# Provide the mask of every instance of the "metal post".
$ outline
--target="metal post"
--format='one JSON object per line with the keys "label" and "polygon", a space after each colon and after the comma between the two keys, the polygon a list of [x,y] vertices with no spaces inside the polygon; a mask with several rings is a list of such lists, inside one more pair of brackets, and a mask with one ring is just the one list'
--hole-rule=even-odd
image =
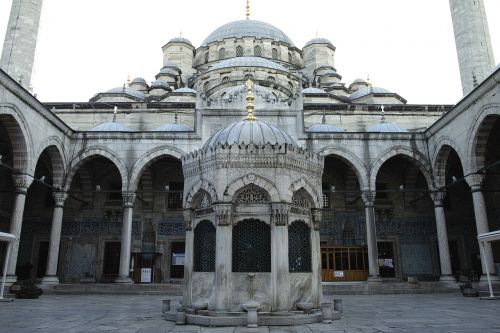
{"label": "metal post", "polygon": [[0,292],[0,300],[4,299],[3,298],[5,285],[7,270],[8,263],[9,261],[10,253],[12,242],[8,242],[7,251],[4,264],[2,280]]}
{"label": "metal post", "polygon": [[[490,276],[489,269],[488,265],[484,265],[486,270],[487,277],[489,288],[490,293],[490,297],[494,298],[494,296],[491,281]],[[482,253],[483,259],[484,261],[485,257],[485,241],[480,241],[481,255]]]}

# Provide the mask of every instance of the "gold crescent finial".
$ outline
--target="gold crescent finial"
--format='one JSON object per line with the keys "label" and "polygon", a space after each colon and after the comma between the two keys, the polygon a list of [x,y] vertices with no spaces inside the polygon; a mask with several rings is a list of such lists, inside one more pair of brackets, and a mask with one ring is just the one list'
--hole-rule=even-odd
{"label": "gold crescent finial", "polygon": [[246,2],[246,19],[249,20],[250,18],[250,1],[248,0]]}
{"label": "gold crescent finial", "polygon": [[254,84],[252,80],[248,79],[245,84],[247,89],[247,97],[246,95],[247,107],[246,105],[247,114],[246,118],[243,120],[250,121],[255,121],[258,119],[253,115],[254,107],[254,98],[252,90],[253,90]]}

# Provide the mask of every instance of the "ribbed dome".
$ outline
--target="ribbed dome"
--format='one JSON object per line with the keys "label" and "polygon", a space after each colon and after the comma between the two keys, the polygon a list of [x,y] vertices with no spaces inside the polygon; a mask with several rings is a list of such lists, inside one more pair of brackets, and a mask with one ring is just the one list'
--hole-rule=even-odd
{"label": "ribbed dome", "polygon": [[203,41],[202,46],[206,46],[212,42],[222,41],[228,38],[255,37],[258,38],[266,38],[287,43],[294,47],[294,45],[292,41],[284,32],[270,24],[264,22],[253,20],[242,20],[228,23],[218,28],[214,31]]}
{"label": "ribbed dome", "polygon": [[314,38],[306,43],[304,47],[306,47],[315,44],[328,44],[332,46],[333,46],[332,42],[329,40],[325,38]]}
{"label": "ribbed dome", "polygon": [[161,126],[154,130],[155,131],[175,132],[179,132],[190,131],[191,129],[187,126],[182,124],[176,123],[169,123],[171,124],[166,124]]}
{"label": "ribbed dome", "polygon": [[205,147],[212,147],[217,145],[248,144],[257,144],[261,145],[269,143],[271,144],[288,145],[296,146],[295,142],[290,135],[274,125],[258,121],[252,121],[244,120],[233,124],[232,124],[218,131],[206,142]]}
{"label": "ribbed dome", "polygon": [[210,70],[214,70],[226,68],[237,67],[261,67],[273,69],[283,71],[288,71],[286,68],[273,61],[264,58],[258,57],[237,57],[233,58],[230,58],[222,61],[214,65]]}
{"label": "ribbed dome", "polygon": [[334,132],[343,132],[343,129],[340,128],[333,125],[321,123],[322,124],[317,123],[312,125],[307,129],[306,128],[306,132],[319,132],[323,133]]}
{"label": "ribbed dome", "polygon": [[92,129],[90,130],[93,131],[114,132],[130,132],[131,130],[125,125],[118,122],[106,122],[98,125]]}

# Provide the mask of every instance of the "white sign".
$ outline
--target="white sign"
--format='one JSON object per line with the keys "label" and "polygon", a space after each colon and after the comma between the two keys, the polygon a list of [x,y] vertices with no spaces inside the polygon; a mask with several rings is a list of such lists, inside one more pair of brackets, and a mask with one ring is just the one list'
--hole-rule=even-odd
{"label": "white sign", "polygon": [[172,256],[172,265],[176,265],[174,266],[180,265],[184,265],[185,259],[185,254],[183,253],[173,253]]}
{"label": "white sign", "polygon": [[334,271],[334,277],[337,278],[343,278],[344,276],[344,272],[342,271]]}
{"label": "white sign", "polygon": [[142,268],[141,271],[141,283],[151,283],[151,277],[152,269],[150,268]]}

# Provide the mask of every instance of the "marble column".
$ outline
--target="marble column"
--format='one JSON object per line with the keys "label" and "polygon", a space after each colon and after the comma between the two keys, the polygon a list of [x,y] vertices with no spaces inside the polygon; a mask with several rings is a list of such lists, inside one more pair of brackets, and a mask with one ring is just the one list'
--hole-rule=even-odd
{"label": "marble column", "polygon": [[272,311],[288,311],[290,306],[289,304],[290,300],[289,258],[288,255],[288,225],[289,205],[278,203],[272,205],[271,238],[271,274],[272,296]]}
{"label": "marble column", "polygon": [[135,201],[135,192],[122,192],[123,204],[123,220],[122,229],[121,248],[120,255],[119,276],[115,282],[118,283],[134,283],[129,276],[130,272],[130,262],[131,254],[132,234],[133,210],[134,201]]}
{"label": "marble column", "polygon": [[439,252],[439,256],[441,269],[441,274],[440,281],[447,282],[455,282],[455,278],[452,274],[451,262],[450,260],[449,247],[446,223],[445,214],[443,204],[446,192],[442,191],[431,191],[431,197],[434,203],[437,236]]}
{"label": "marble column", "polygon": [[53,195],[55,204],[53,212],[48,258],[47,262],[46,273],[42,280],[42,284],[58,284],[59,280],[57,274],[58,263],[61,232],[62,227],[63,215],[64,204],[67,197],[67,193],[62,191],[57,191],[53,193]]}
{"label": "marble column", "polygon": [[369,274],[368,281],[376,282],[380,281],[378,262],[378,254],[376,234],[375,213],[375,197],[376,193],[372,191],[363,191],[362,194],[362,198],[365,204],[366,226],[367,245],[368,251]]}
{"label": "marble column", "polygon": [[193,223],[194,213],[193,209],[186,209],[183,213],[184,217],[185,229],[185,251],[184,274],[184,281],[183,304],[185,306],[190,307],[192,303],[192,292],[193,284],[192,277],[193,271],[194,249],[194,240]]}
{"label": "marble column", "polygon": [[[477,235],[489,232],[489,226],[486,207],[483,194],[481,191],[484,178],[484,176],[480,174],[472,174],[466,177],[466,180],[471,190],[472,194],[474,209]],[[490,272],[495,272],[495,269],[492,250],[491,243],[486,243],[484,247],[484,259],[481,258],[483,274],[485,277],[486,273],[486,266],[487,264]],[[492,280],[499,281],[500,279],[497,275],[492,275]]]}
{"label": "marble column", "polygon": [[232,255],[232,229],[231,208],[231,204],[220,204],[215,205],[216,223],[216,264],[215,271],[215,310],[230,310],[231,290]]}
{"label": "marble column", "polygon": [[27,191],[33,180],[33,178],[27,175],[13,175],[13,180],[15,189],[14,192],[15,195],[14,204],[11,217],[10,226],[10,233],[15,235],[16,239],[12,243],[10,257],[7,270],[7,283],[13,283],[17,281],[16,274],[15,276],[18,255],[21,232],[22,226],[25,203]]}
{"label": "marble column", "polygon": [[311,291],[312,299],[313,303],[315,303],[316,308],[320,308],[322,301],[322,287],[321,264],[321,253],[320,230],[320,226],[322,219],[322,211],[318,209],[313,209],[311,217],[312,217],[311,239],[311,257],[312,279],[312,287]]}

